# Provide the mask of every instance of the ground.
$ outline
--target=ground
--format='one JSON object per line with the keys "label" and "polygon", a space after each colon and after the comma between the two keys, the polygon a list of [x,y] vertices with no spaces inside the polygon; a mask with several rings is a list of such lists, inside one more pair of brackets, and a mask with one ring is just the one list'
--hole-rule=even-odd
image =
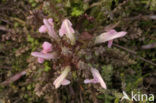
{"label": "ground", "polygon": [[[1,0],[0,3],[0,84],[0,103],[113,103],[119,103],[124,91],[129,95],[133,92],[143,94],[156,94],[156,85],[155,81],[156,73],[155,66],[156,68],[156,54],[155,50],[156,34],[156,0],[45,0]],[[43,18],[53,18],[55,30],[58,32],[62,22],[65,18],[70,20],[73,25],[76,34],[79,38],[76,45],[73,48],[76,56],[72,58],[73,62],[65,57],[62,57],[63,59],[56,62],[46,61],[42,64],[38,63],[35,57],[31,56],[31,52],[36,51],[40,51],[43,41],[50,41],[56,48],[58,47],[50,37],[46,34],[39,33],[38,29],[43,23]],[[92,46],[91,38],[95,37],[108,30],[109,29],[114,29],[117,31],[126,31],[127,33],[123,38],[115,39],[111,48],[107,48],[107,43],[104,43]],[[67,63],[72,62],[72,70],[68,77],[71,81],[70,85],[61,87],[57,89],[54,88],[53,82],[63,70],[59,67],[66,65],[65,60]],[[92,77],[90,72],[87,66],[92,66],[99,70],[99,71],[107,85],[107,90],[101,88],[99,84],[84,84],[83,81],[86,77]],[[63,38],[60,44],[66,45],[70,50],[72,46],[65,42],[67,38]],[[22,71],[26,72],[26,75],[19,76]],[[127,100],[123,100],[122,103],[127,103],[132,102]],[[143,48],[149,44],[153,44],[148,48]],[[148,103],[146,100],[144,103]],[[80,51],[78,51],[80,47]]]}

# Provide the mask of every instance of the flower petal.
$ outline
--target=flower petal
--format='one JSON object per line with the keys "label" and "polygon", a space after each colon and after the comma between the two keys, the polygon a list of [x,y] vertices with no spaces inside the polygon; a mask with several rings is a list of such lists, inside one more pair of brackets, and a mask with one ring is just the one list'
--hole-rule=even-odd
{"label": "flower petal", "polygon": [[85,79],[84,82],[85,84],[92,83],[98,83],[98,81],[94,79]]}
{"label": "flower petal", "polygon": [[40,34],[41,33],[43,33],[47,32],[47,30],[46,26],[42,25],[39,29]]}
{"label": "flower petal", "polygon": [[44,59],[42,58],[38,58],[38,62],[41,63],[45,62],[44,61]]}
{"label": "flower petal", "polygon": [[43,53],[47,53],[52,51],[52,44],[48,42],[44,42],[42,45],[43,51],[42,49]]}
{"label": "flower petal", "polygon": [[[127,32],[124,32],[125,31],[117,32],[117,33],[115,33],[114,32],[112,33],[112,31],[110,31],[100,34],[99,36],[96,37],[96,39],[95,39],[95,44],[102,43],[111,40],[125,36],[127,34]],[[112,34],[111,33],[112,33]]]}
{"label": "flower petal", "polygon": [[52,18],[49,18],[48,21],[52,26],[54,25],[53,20]]}
{"label": "flower petal", "polygon": [[72,27],[72,23],[67,19],[65,19],[62,23],[60,30],[59,31],[59,35],[62,37],[65,33],[68,39],[69,38],[71,42],[71,44],[75,44],[75,38],[74,34],[75,32],[73,28]]}
{"label": "flower petal", "polygon": [[53,83],[56,89],[59,88],[62,83],[70,71],[71,67],[70,69],[70,66],[66,66],[64,70],[58,78],[57,76],[57,78]]}
{"label": "flower petal", "polygon": [[65,33],[66,35],[66,30],[65,25],[62,24],[60,29],[59,30],[59,34],[61,38]]}
{"label": "flower petal", "polygon": [[50,19],[49,21],[47,19],[43,19],[43,22],[46,27],[48,31],[48,34],[55,39],[59,38],[58,37],[56,34],[55,30],[54,29],[54,25],[51,25],[54,23],[48,22],[53,20]]}
{"label": "flower petal", "polygon": [[115,31],[117,30],[112,29],[108,31],[107,32],[111,35],[113,35],[119,32]]}
{"label": "flower petal", "polygon": [[99,72],[97,69],[91,68],[92,76],[93,74],[94,79],[98,81],[103,88],[106,89],[107,88],[106,85]]}
{"label": "flower petal", "polygon": [[108,43],[108,48],[112,48],[111,47],[113,43],[113,40],[109,40]]}
{"label": "flower petal", "polygon": [[61,83],[61,85],[69,85],[70,83],[70,81],[66,79],[64,79]]}
{"label": "flower petal", "polygon": [[48,60],[57,58],[56,57],[56,53],[48,53],[44,54],[46,53],[36,52],[32,52],[31,54],[32,56],[42,58]]}

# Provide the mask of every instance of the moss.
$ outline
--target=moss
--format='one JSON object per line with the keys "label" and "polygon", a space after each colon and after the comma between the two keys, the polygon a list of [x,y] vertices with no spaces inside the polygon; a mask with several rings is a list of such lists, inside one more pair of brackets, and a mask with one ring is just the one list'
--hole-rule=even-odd
{"label": "moss", "polygon": [[[1,77],[0,82],[2,82],[12,75],[25,69],[31,71],[26,76],[15,82],[5,87],[0,86],[0,90],[3,97],[0,101],[9,102],[18,102],[14,99],[19,99],[19,103],[43,103],[60,100],[60,102],[66,102],[68,103],[73,102],[78,103],[80,100],[85,103],[90,103],[96,101],[99,103],[111,103],[113,102],[118,103],[122,95],[122,91],[124,90],[129,93],[130,91],[139,89],[141,93],[144,91],[148,93],[155,88],[151,86],[145,90],[147,83],[145,79],[149,79],[150,83],[153,84],[148,77],[155,75],[155,66],[145,61],[141,60],[138,56],[156,63],[155,54],[155,49],[143,50],[140,46],[155,42],[155,30],[153,29],[155,26],[155,21],[148,18],[149,15],[153,15],[155,11],[155,0],[145,0],[141,1],[133,0],[134,1],[128,0],[78,0],[24,0],[23,1],[17,0],[3,0],[0,5],[2,8],[1,19],[0,24],[8,29],[6,30],[0,30],[0,33],[5,35],[0,37],[0,55],[2,55],[2,59],[0,58]],[[42,64],[38,64],[36,58],[30,56],[30,52],[40,49],[43,41],[47,40],[51,41],[51,38],[45,34],[40,34],[37,30],[40,25],[34,25],[32,21],[38,22],[38,24],[43,24],[42,19],[53,17],[55,24],[55,30],[58,31],[63,19],[68,17],[72,22],[76,32],[75,35],[81,35],[81,32],[87,31],[91,36],[95,36],[105,31],[104,28],[109,24],[113,25],[118,22],[119,24],[113,28],[119,31],[123,30],[129,33],[123,38],[114,41],[114,43],[126,48],[137,52],[137,54],[126,51],[113,45],[112,48],[107,48],[104,42],[101,46],[97,45],[83,50],[85,55],[81,55],[81,58],[77,60],[82,59],[83,63],[82,68],[78,68],[74,66],[75,61],[71,63],[73,72],[69,74],[69,78],[72,78],[70,86],[63,86],[58,90],[54,90],[53,82],[60,74],[62,70],[59,68],[67,64],[63,64],[64,59],[60,60],[61,64],[55,61],[46,61]],[[83,84],[83,80],[91,76],[91,74],[88,67],[94,67],[99,70],[107,85],[108,89],[104,90],[100,88],[99,84],[89,84],[87,85]],[[81,43],[78,43],[78,49],[81,48]],[[42,94],[40,97],[36,95],[38,92]],[[57,49],[57,45],[53,44],[55,50]],[[23,49],[28,48],[23,52],[19,52]],[[14,41],[14,36],[16,37]],[[23,38],[19,40],[18,38]]]}
{"label": "moss", "polygon": [[44,65],[44,71],[47,72],[51,70],[51,68],[48,62],[45,62]]}

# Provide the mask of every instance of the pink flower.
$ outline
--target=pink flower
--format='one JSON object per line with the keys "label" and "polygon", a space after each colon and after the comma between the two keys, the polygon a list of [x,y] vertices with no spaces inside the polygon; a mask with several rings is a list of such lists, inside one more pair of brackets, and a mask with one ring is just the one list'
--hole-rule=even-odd
{"label": "pink flower", "polygon": [[[55,52],[51,53],[47,53],[37,52],[32,52],[31,55],[35,57],[37,57],[48,60],[55,59],[56,57],[56,53]],[[42,60],[41,59],[41,61],[42,61]]]}
{"label": "pink flower", "polygon": [[39,28],[39,32],[42,33],[46,33],[47,31],[47,29],[45,25],[43,25]]}
{"label": "pink flower", "polygon": [[43,63],[44,61],[44,59],[37,56],[36,55],[36,53],[35,55],[33,51],[32,54],[32,55],[37,57],[38,57],[38,63]]}
{"label": "pink flower", "polygon": [[91,72],[93,76],[93,79],[88,79],[84,80],[85,85],[86,84],[91,83],[95,83],[93,84],[97,83],[100,83],[101,87],[105,89],[107,89],[106,85],[99,72],[97,69],[91,68]]}
{"label": "pink flower", "polygon": [[56,53],[48,53],[52,51],[52,46],[49,42],[45,42],[42,44],[42,48],[43,48],[41,52],[32,52],[31,55],[37,57],[38,57],[38,61],[39,63],[43,63],[45,59],[50,60],[50,59],[54,59],[56,55]]}
{"label": "pink flower", "polygon": [[108,47],[110,48],[112,46],[113,40],[114,39],[122,37],[126,35],[128,33],[124,31],[118,32],[117,31],[113,29],[114,30],[110,30],[104,33],[103,33],[96,37],[95,42],[95,44],[103,43],[108,41]]}
{"label": "pink flower", "polygon": [[61,28],[59,30],[59,35],[62,37],[65,33],[68,39],[69,38],[71,42],[71,44],[75,44],[75,38],[74,34],[75,32],[73,28],[72,27],[72,23],[67,19],[65,19],[62,23]]}
{"label": "pink flower", "polygon": [[44,26],[43,24],[39,29],[40,34],[41,33],[46,33],[47,31],[49,35],[55,39],[59,38],[58,37],[56,34],[55,29],[54,31],[54,26],[53,19],[51,18],[47,19],[43,19]]}
{"label": "pink flower", "polygon": [[42,45],[43,50],[42,51],[43,53],[47,53],[52,51],[52,45],[48,42],[44,42]]}
{"label": "pink flower", "polygon": [[[41,25],[40,29],[39,27],[39,31],[40,33],[44,33],[48,32],[48,29],[45,24],[43,25]],[[51,18],[48,19],[49,24],[51,24],[52,28],[54,28],[53,19]]]}
{"label": "pink flower", "polygon": [[71,69],[70,66],[66,66],[64,70],[58,78],[57,76],[57,78],[53,83],[56,89],[60,87],[62,85],[66,85],[70,84],[70,81],[66,79],[67,76]]}

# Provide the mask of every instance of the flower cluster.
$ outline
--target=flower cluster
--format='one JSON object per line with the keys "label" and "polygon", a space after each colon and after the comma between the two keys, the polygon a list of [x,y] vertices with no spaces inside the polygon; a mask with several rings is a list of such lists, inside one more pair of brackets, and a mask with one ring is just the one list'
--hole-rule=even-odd
{"label": "flower cluster", "polygon": [[48,42],[44,42],[42,46],[43,50],[40,52],[32,52],[31,55],[35,57],[38,57],[38,61],[39,63],[43,63],[45,59],[46,60],[55,59],[56,57],[56,53],[55,52],[51,53],[48,53],[52,51],[52,45]]}
{"label": "flower cluster", "polygon": [[[47,57],[49,56],[46,56],[51,54],[49,54],[47,53],[52,51],[52,45],[48,42],[44,42],[42,46],[43,50],[40,52],[32,52],[32,55],[38,57],[38,61],[39,63],[43,63],[44,61],[44,59],[49,59],[51,59]],[[40,54],[40,55],[39,56],[39,54]],[[51,56],[51,57],[52,57],[53,56]]]}
{"label": "flower cluster", "polygon": [[[67,37],[66,40],[70,40],[70,42],[71,46],[76,45],[76,39],[74,34],[75,32],[70,21],[71,20],[65,19],[62,23],[61,27],[59,30],[59,37],[57,34],[54,29],[54,23],[52,18],[48,19],[43,19],[43,21],[44,25],[43,25],[39,28],[39,32],[42,33],[48,33],[50,37],[52,37],[54,41],[58,42],[56,43],[61,49],[62,50],[61,53],[59,53],[55,50],[53,50],[53,44],[49,43],[50,42],[45,42],[43,43],[41,52],[32,52],[31,55],[38,58],[38,62],[43,64],[44,60],[59,59],[58,56],[59,55],[63,55],[62,51],[63,52],[66,52],[68,55],[68,53],[70,49],[66,48],[65,46],[59,45],[60,40],[65,36]],[[113,29],[105,32],[96,37],[95,38],[93,43],[95,44],[93,45],[103,43],[108,41],[108,47],[110,48],[112,46],[113,42],[114,39],[122,37],[126,35],[126,33],[125,31],[117,32],[117,31]],[[70,81],[67,79],[65,78],[67,77],[69,72],[70,72],[72,68],[71,67],[69,62],[68,65],[61,67],[63,68],[63,72],[57,77],[53,83],[53,86],[54,84],[55,88],[59,88],[62,85],[66,85],[70,84]],[[86,84],[91,83],[96,84],[94,83],[98,83],[100,84],[102,88],[106,89],[107,87],[103,79],[98,70],[92,67],[90,67],[90,70],[93,76],[93,79],[85,79],[84,82]],[[72,52],[71,53],[72,55]]]}

